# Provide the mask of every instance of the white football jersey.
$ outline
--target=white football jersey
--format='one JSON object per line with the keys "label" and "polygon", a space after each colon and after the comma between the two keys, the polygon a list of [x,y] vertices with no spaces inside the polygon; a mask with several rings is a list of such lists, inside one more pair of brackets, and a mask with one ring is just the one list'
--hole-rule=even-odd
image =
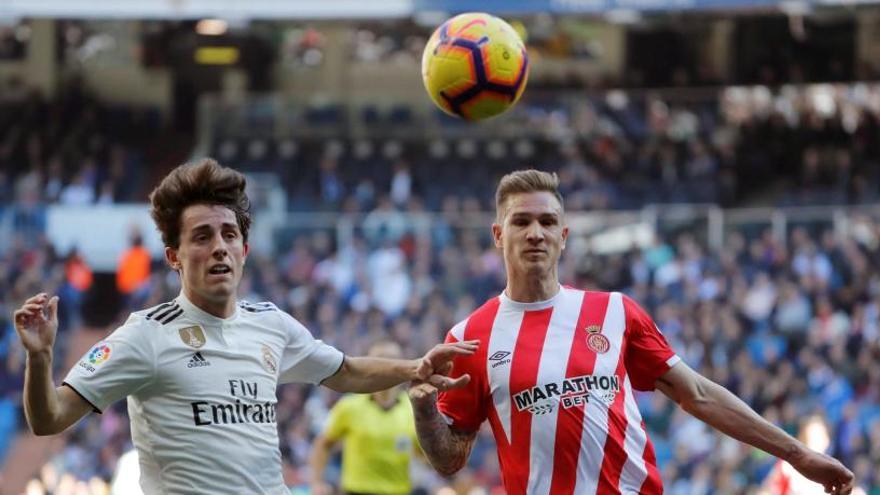
{"label": "white football jersey", "polygon": [[174,301],[132,314],[126,323],[90,350],[67,375],[64,383],[101,411],[127,395],[133,442],[139,454],[142,488],[146,494],[207,493],[289,493],[283,482],[276,419],[276,387],[279,383],[300,382],[316,384],[335,373],[344,361],[342,352],[314,338],[303,325],[271,303],[239,303],[233,316],[222,320],[196,307],[181,294]]}

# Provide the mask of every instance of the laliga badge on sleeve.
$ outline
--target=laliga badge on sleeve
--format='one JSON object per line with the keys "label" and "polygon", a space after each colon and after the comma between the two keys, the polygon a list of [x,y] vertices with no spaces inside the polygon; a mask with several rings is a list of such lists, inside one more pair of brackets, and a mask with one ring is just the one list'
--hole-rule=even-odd
{"label": "laliga badge on sleeve", "polygon": [[84,369],[90,373],[94,373],[96,371],[97,367],[106,362],[110,359],[112,350],[110,344],[105,342],[99,342],[79,361],[78,366]]}

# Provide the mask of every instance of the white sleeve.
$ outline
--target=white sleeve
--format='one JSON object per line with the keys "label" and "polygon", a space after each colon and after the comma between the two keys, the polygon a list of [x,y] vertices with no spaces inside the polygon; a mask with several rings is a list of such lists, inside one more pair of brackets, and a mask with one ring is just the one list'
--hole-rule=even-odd
{"label": "white sleeve", "polygon": [[72,389],[85,399],[100,413],[115,402],[138,391],[150,382],[155,375],[153,347],[147,337],[151,328],[140,318],[132,315],[126,323],[113,332],[110,336],[94,345],[77,363],[69,372],[63,383]]}
{"label": "white sleeve", "polygon": [[304,326],[291,316],[282,312],[285,330],[288,337],[288,342],[283,351],[280,370],[279,383],[302,382],[316,384],[333,375],[342,365],[344,354],[335,348],[316,339],[312,335]]}

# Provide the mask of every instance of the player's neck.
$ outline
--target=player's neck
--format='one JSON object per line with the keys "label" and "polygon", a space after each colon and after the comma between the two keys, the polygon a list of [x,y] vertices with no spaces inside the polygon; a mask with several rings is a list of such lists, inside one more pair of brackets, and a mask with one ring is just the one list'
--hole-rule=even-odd
{"label": "player's neck", "polygon": [[559,292],[560,288],[557,275],[555,273],[544,276],[538,277],[532,275],[514,276],[509,276],[505,293],[510,300],[517,302],[528,303],[544,301],[551,299]]}
{"label": "player's neck", "polygon": [[223,319],[229,318],[235,314],[236,302],[234,296],[221,301],[203,297],[200,295],[191,291],[184,287],[183,292],[186,298],[195,306],[205,312],[213,316]]}

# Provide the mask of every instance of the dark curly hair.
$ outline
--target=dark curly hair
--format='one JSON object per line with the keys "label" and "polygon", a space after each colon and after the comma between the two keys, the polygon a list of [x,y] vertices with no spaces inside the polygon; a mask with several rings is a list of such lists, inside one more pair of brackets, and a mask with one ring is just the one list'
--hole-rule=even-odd
{"label": "dark curly hair", "polygon": [[151,209],[150,213],[158,229],[161,233],[163,242],[168,247],[178,249],[180,242],[182,213],[187,207],[198,204],[217,205],[226,207],[233,211],[245,243],[248,238],[248,233],[251,221],[249,199],[245,193],[246,179],[244,175],[234,169],[222,166],[212,159],[207,158],[195,163],[182,164],[170,172],[150,194]]}

